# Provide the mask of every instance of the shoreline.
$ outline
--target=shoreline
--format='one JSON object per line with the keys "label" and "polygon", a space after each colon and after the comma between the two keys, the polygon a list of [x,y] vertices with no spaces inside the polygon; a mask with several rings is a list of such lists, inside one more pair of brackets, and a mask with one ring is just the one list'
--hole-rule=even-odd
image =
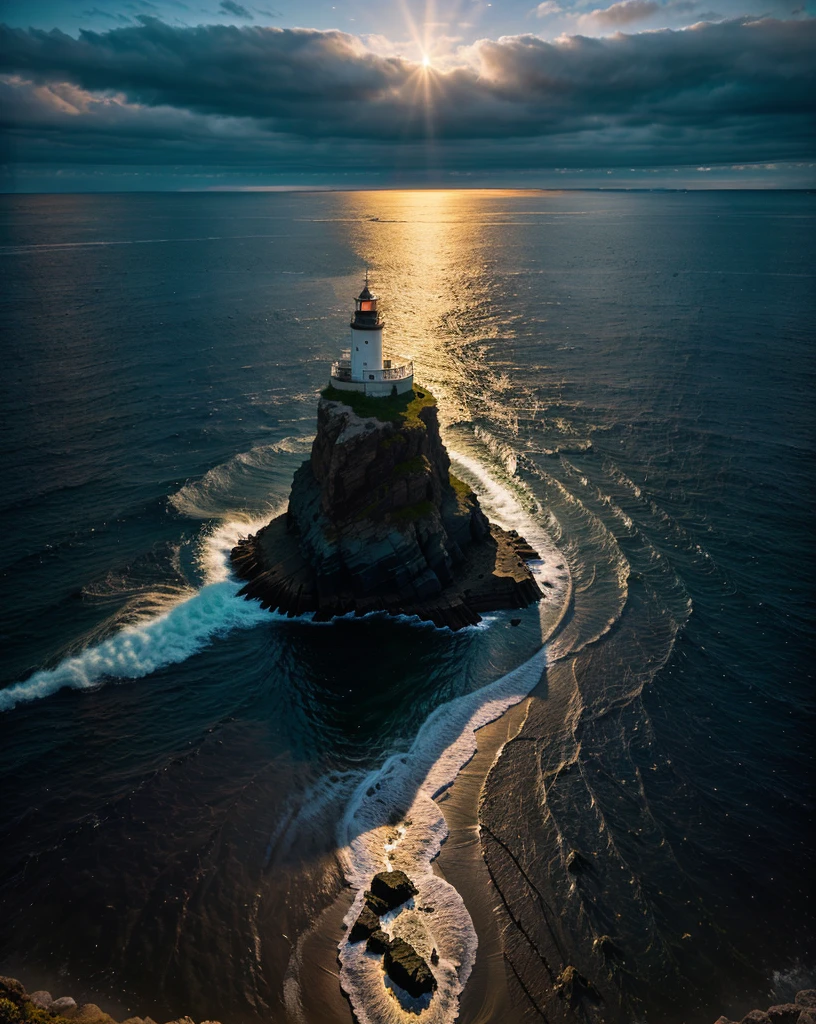
{"label": "shoreline", "polygon": [[[482,847],[480,809],[485,785],[504,748],[523,729],[533,698],[547,692],[547,666],[545,661],[540,678],[520,700],[473,732],[476,750],[435,801],[449,831],[437,856],[430,863],[431,872],[451,884],[463,901],[478,939],[475,963],[461,993],[457,1020],[464,1024],[484,1024],[510,1018],[512,996],[505,969],[505,957],[498,924],[502,901],[492,880]],[[301,941],[298,980],[300,997],[295,1008],[287,1002],[287,1017],[291,1024],[305,1024],[319,1007],[323,1024],[356,1024],[356,1017],[340,983],[339,943],[343,936],[342,921],[357,892],[346,885]],[[547,629],[533,658],[538,657],[568,620],[573,609],[574,595],[572,578],[569,574],[564,600],[555,621]]]}
{"label": "shoreline", "polygon": [[504,953],[497,921],[498,899],[482,852],[479,812],[483,789],[492,767],[507,742],[518,734],[526,719],[531,698],[528,696],[476,732],[477,750],[473,757],[460,771],[450,788],[437,799],[450,832],[438,856],[432,863],[433,871],[454,886],[462,898],[478,937],[476,959],[470,976],[461,994],[458,1020],[463,1024],[482,1024],[511,1019],[512,999],[505,972]]}

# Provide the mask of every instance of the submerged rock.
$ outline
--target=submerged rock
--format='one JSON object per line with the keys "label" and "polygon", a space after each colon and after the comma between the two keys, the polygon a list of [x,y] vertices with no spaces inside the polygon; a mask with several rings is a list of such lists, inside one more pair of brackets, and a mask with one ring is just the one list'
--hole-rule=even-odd
{"label": "submerged rock", "polygon": [[562,972],[555,986],[556,990],[570,1002],[575,1002],[584,997],[588,997],[593,1000],[598,998],[598,994],[591,982],[585,977],[572,965],[568,965]]}
{"label": "submerged rock", "polygon": [[400,938],[395,938],[389,943],[384,956],[384,965],[386,973],[391,980],[410,995],[415,998],[437,990],[437,981],[426,962],[409,943]]}
{"label": "submerged rock", "polygon": [[604,960],[608,963],[612,963],[623,960],[623,952],[614,942],[609,935],[604,934],[595,939],[593,943],[593,948],[603,956]]}
{"label": "submerged rock", "polygon": [[479,622],[481,611],[525,607],[543,596],[524,561],[538,556],[522,537],[489,524],[472,489],[451,475],[449,458],[440,437],[435,399],[420,387],[399,398],[367,399],[355,393],[326,392],[318,405],[317,433],[310,457],[295,473],[287,512],[232,549],[234,571],[247,582],[240,592],[290,616],[312,611],[320,621],[351,612],[359,614],[375,611],[414,615],[454,629]]}
{"label": "submerged rock", "polygon": [[588,868],[591,864],[578,851],[572,850],[569,854],[566,861],[566,870],[572,874],[577,874]]}

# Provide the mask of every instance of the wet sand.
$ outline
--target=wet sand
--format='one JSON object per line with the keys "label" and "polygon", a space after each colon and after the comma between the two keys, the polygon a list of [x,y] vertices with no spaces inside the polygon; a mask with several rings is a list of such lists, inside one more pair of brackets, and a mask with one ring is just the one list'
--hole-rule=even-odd
{"label": "wet sand", "polygon": [[530,698],[526,698],[495,721],[476,732],[477,750],[470,762],[461,770],[454,783],[439,800],[450,834],[433,865],[434,871],[451,883],[461,895],[477,932],[479,944],[473,971],[461,996],[459,1021],[463,1024],[484,1024],[513,1020],[513,1002],[507,983],[506,970],[496,910],[499,901],[482,854],[479,832],[478,815],[481,794],[487,775],[505,743],[519,732],[526,717]]}

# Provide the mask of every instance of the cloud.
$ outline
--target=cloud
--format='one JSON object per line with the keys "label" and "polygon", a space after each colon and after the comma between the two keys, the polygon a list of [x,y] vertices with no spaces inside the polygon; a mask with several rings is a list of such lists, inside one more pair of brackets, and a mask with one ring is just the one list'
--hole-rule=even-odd
{"label": "cloud", "polygon": [[654,0],[620,0],[605,9],[596,9],[580,19],[582,23],[593,23],[601,27],[608,27],[617,28],[647,19],[655,14],[661,9],[661,5]]}
{"label": "cloud", "polygon": [[712,11],[701,11],[698,0],[668,0],[660,4],[655,0],[621,0],[606,8],[598,8],[576,17],[576,23],[582,30],[591,32],[621,29],[639,22],[647,21],[659,14],[663,18],[671,17],[685,19],[686,16],[694,15],[694,21],[719,20],[720,15]]}
{"label": "cloud", "polygon": [[532,35],[483,40],[455,52],[455,67],[423,77],[414,61],[374,52],[358,38],[341,32],[218,25],[177,28],[144,16],[136,26],[70,36],[55,30],[0,28],[0,70],[5,76],[2,123],[17,160],[55,161],[218,162],[251,166],[427,166],[430,160],[445,168],[698,165],[770,162],[811,158],[815,148],[810,125],[816,103],[816,21],[739,20],[606,38],[566,36],[551,43]]}
{"label": "cloud", "polygon": [[535,8],[535,12],[538,17],[545,17],[561,13],[563,9],[555,0],[545,0]]}
{"label": "cloud", "polygon": [[234,0],[220,0],[219,6],[219,10],[223,13],[237,17],[246,20],[254,20],[253,14],[244,6]]}

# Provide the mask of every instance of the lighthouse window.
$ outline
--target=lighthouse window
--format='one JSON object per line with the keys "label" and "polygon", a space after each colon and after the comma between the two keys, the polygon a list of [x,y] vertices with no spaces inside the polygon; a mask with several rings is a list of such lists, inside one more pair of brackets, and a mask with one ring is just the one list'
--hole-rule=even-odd
{"label": "lighthouse window", "polygon": [[373,374],[370,374],[368,379],[373,381],[375,379]]}
{"label": "lighthouse window", "polygon": [[365,344],[368,344],[368,339],[365,339]]}

